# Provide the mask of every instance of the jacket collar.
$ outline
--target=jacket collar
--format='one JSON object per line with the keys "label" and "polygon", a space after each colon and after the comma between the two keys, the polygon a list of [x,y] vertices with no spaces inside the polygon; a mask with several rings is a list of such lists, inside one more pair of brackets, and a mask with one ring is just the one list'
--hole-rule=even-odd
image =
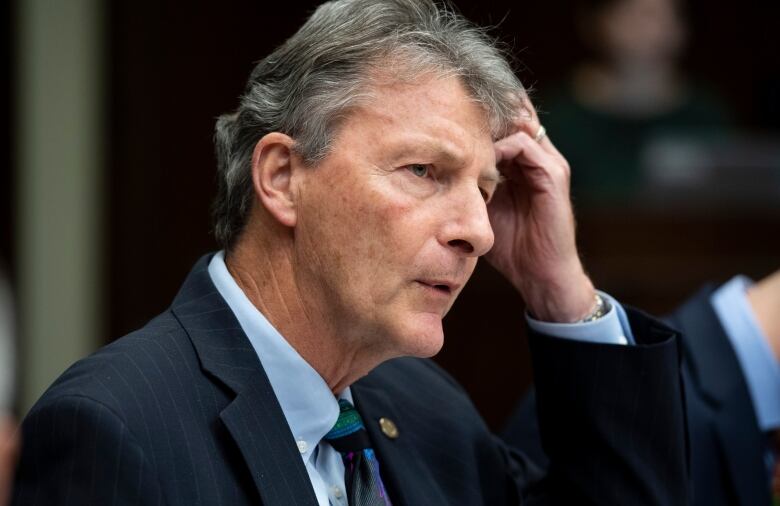
{"label": "jacket collar", "polygon": [[264,504],[316,505],[317,501],[304,465],[281,408],[255,352],[232,312],[214,286],[208,273],[208,264],[212,255],[206,255],[196,263],[173,302],[172,311],[190,337],[203,370],[233,391],[235,398],[220,414],[220,418],[235,441],[247,465]]}

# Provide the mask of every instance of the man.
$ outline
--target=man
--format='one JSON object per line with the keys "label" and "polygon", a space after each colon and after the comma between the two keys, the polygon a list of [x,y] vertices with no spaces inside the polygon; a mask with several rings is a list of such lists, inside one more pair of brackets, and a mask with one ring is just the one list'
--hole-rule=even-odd
{"label": "man", "polygon": [[[683,375],[686,387],[686,402],[691,454],[691,503],[697,506],[754,506],[775,504],[771,500],[780,501],[780,463],[776,457],[780,447],[780,314],[780,270],[755,284],[740,275],[716,289],[708,285],[668,317],[669,324],[682,331],[685,359]],[[538,439],[533,392],[520,403],[508,423],[504,435],[507,442],[522,448],[539,464],[544,464],[546,457]]]}
{"label": "man", "polygon": [[[425,0],[343,0],[322,5],[294,36],[254,68],[237,112],[218,119],[216,137],[220,184],[215,211],[217,237],[225,250],[199,260],[169,309],[140,329],[71,367],[44,395],[24,420],[24,450],[18,473],[15,504],[209,504],[322,505],[685,504],[685,441],[675,332],[636,312],[626,313],[605,295],[597,296],[577,256],[568,187],[570,169],[545,134],[511,68],[484,33],[451,12]],[[479,255],[487,257],[522,292],[539,333],[533,342],[547,440],[557,444],[556,466],[543,478],[526,458],[507,449],[486,427],[457,383],[425,358],[436,353],[443,344],[442,319],[473,270]]]}

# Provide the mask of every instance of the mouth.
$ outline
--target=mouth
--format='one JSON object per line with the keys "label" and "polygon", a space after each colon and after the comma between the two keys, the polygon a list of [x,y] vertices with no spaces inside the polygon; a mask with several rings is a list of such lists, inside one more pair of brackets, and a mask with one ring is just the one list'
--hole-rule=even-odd
{"label": "mouth", "polygon": [[416,280],[416,282],[423,286],[440,294],[448,296],[456,292],[460,285],[456,283],[445,280],[427,279],[421,280]]}

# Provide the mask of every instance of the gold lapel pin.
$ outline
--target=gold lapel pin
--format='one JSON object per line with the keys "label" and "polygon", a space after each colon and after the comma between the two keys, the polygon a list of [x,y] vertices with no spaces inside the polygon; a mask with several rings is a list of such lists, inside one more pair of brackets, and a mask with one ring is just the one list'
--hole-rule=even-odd
{"label": "gold lapel pin", "polygon": [[381,429],[385,436],[391,439],[395,439],[398,438],[399,434],[398,428],[394,422],[388,418],[383,417],[379,419],[379,424]]}

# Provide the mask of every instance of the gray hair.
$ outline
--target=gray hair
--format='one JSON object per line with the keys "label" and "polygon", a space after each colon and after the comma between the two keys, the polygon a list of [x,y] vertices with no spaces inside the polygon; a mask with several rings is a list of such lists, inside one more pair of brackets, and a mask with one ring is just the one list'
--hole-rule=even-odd
{"label": "gray hair", "polygon": [[399,79],[431,73],[459,78],[474,101],[485,109],[492,137],[497,139],[509,133],[524,91],[505,54],[483,28],[475,26],[453,10],[448,4],[439,4],[432,0],[335,0],[321,5],[295,34],[254,67],[236,112],[219,116],[216,124],[215,140],[218,169],[218,191],[213,210],[216,240],[226,249],[230,249],[244,227],[254,199],[251,171],[252,156],[256,143],[265,135],[273,131],[285,133],[295,140],[294,148],[308,166],[326,157],[332,140],[341,120],[363,101],[370,100],[371,77],[391,65]]}

